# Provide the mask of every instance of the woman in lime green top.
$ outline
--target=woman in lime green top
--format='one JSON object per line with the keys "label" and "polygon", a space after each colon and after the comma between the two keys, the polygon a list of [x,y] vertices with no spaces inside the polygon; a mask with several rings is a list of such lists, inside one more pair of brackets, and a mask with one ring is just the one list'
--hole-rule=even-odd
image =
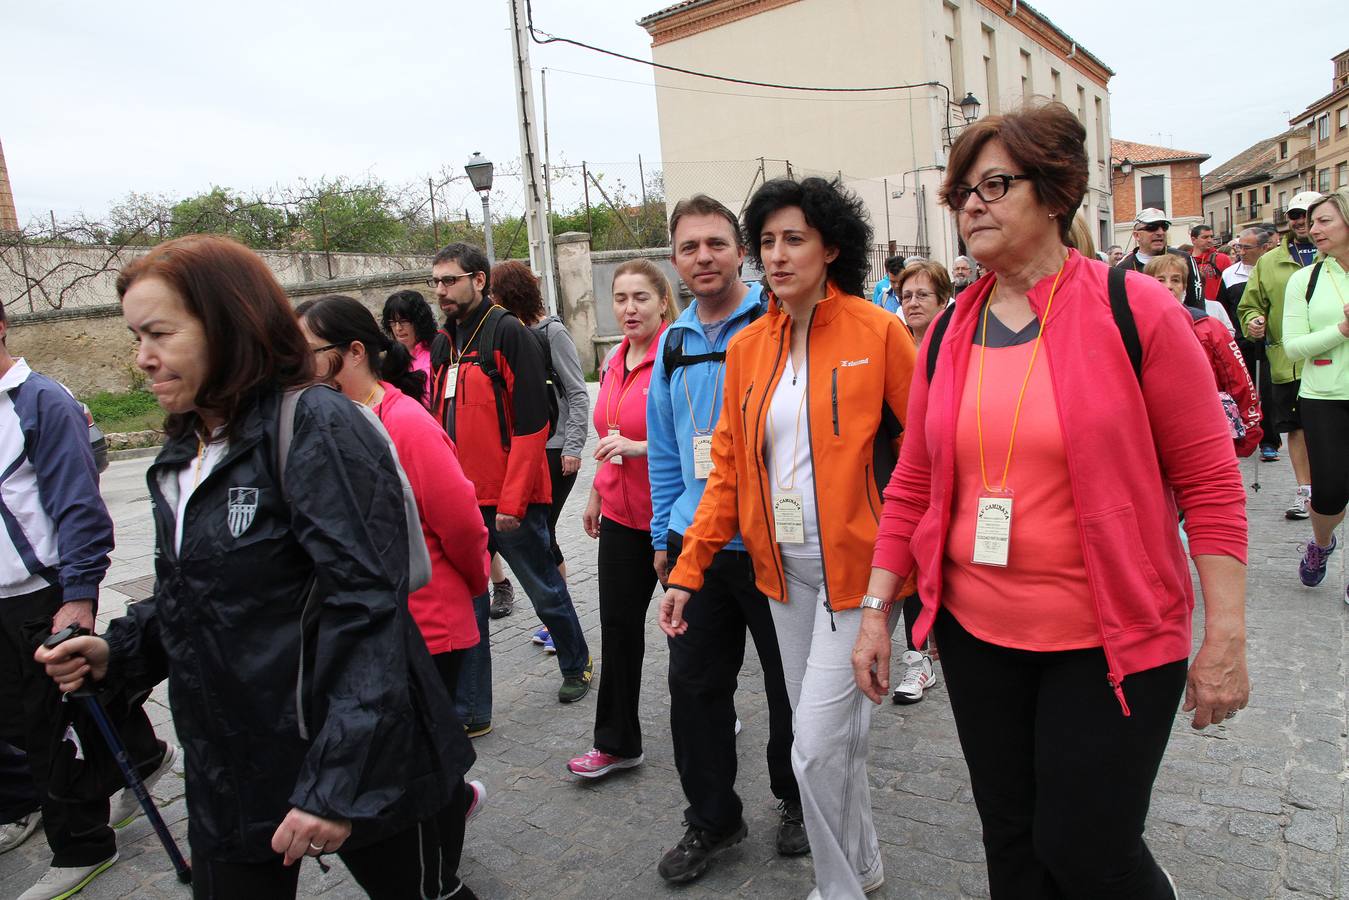
{"label": "woman in lime green top", "polygon": [[1343,187],[1309,206],[1310,233],[1322,258],[1313,266],[1301,269],[1291,276],[1285,294],[1283,325],[1283,347],[1290,359],[1304,361],[1299,400],[1312,474],[1311,519],[1315,538],[1305,546],[1299,570],[1304,585],[1317,586],[1326,576],[1328,555],[1336,548],[1334,530],[1343,519],[1349,498],[1349,385],[1349,188]]}

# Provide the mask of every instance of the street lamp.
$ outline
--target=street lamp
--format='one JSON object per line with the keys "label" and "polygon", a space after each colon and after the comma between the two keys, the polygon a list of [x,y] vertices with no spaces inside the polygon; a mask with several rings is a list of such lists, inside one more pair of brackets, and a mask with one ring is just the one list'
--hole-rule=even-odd
{"label": "street lamp", "polygon": [[475,191],[480,193],[483,211],[485,251],[489,261],[495,263],[490,212],[490,192],[493,180],[493,164],[479,152],[476,151],[465,166],[465,170]]}
{"label": "street lamp", "polygon": [[965,122],[968,124],[973,122],[978,118],[981,106],[980,102],[970,91],[965,96],[959,103]]}

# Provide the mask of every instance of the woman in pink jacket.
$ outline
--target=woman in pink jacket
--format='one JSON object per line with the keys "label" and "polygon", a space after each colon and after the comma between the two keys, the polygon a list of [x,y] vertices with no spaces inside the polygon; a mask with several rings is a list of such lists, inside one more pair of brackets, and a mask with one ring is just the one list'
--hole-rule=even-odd
{"label": "woman in pink jacket", "polygon": [[384,336],[371,312],[350,296],[327,296],[298,306],[302,330],[317,354],[316,368],[320,378],[336,386],[353,401],[367,405],[377,414],[392,440],[415,497],[432,566],[432,581],[408,597],[408,606],[452,698],[466,651],[480,641],[473,609],[473,600],[487,591],[487,533],[479,513],[475,490],[463,473],[454,444],[422,404],[424,374],[412,368],[405,346]]}
{"label": "woman in pink jacket", "polygon": [[[1230,718],[1248,702],[1244,615],[1246,536],[1245,497],[1224,414],[1214,396],[1212,375],[1184,309],[1155,281],[1129,272],[1112,295],[1109,284],[1125,274],[1065,247],[1065,236],[1089,183],[1084,129],[1066,106],[1052,103],[978,121],[965,130],[952,149],[942,194],[971,253],[990,269],[929,329],[919,353],[901,459],[887,488],[861,630],[852,657],[858,685],[877,703],[888,693],[890,640],[884,616],[905,578],[916,568],[922,605],[914,640],[933,629],[983,831],[991,897],[1170,898],[1175,885],[1152,857],[1142,837],[1152,787],[1183,691],[1195,729]],[[1205,601],[1205,635],[1187,675],[1194,597],[1175,523],[1183,510]]]}
{"label": "woman in pink jacket", "polygon": [[568,770],[579,777],[594,779],[644,762],[638,713],[646,615],[657,582],[650,533],[652,510],[646,455],[646,401],[659,338],[676,313],[670,283],[656,264],[644,258],[622,263],[615,271],[612,287],[614,317],[624,338],[600,367],[600,389],[592,416],[599,438],[594,456],[598,466],[584,515],[585,532],[599,541],[598,570],[602,668],[592,749],[568,762]]}

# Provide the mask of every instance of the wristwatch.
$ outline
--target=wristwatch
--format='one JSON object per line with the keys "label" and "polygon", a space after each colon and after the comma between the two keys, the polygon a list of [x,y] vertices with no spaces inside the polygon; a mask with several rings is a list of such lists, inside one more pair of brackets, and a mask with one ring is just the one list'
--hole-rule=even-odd
{"label": "wristwatch", "polygon": [[893,605],[894,601],[880,598],[879,597],[867,594],[863,596],[860,605],[865,608],[876,609],[888,615]]}

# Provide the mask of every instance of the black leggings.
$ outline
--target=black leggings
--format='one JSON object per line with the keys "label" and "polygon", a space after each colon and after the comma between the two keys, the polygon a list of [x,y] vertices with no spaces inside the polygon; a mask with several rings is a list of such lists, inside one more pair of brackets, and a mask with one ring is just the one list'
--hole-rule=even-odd
{"label": "black leggings", "polygon": [[1312,489],[1311,508],[1315,513],[1326,516],[1334,516],[1344,512],[1349,501],[1349,400],[1328,400],[1299,398],[1299,406],[1310,465]]}
{"label": "black leggings", "polygon": [[934,625],[946,684],[982,825],[991,898],[1127,898],[1131,900],[1171,900],[1173,893],[1142,838],[1154,781],[1167,744],[1186,677],[1187,661],[1183,659],[1127,676],[1122,686],[1132,713],[1127,718],[1106,680],[1106,664],[1101,648],[1037,653],[1005,648],[974,638],[944,609]]}
{"label": "black leggings", "polygon": [[[438,815],[378,842],[356,849],[337,852],[357,883],[372,900],[403,900],[421,897],[441,897],[470,898],[474,896],[458,879],[457,872],[461,857],[469,795],[461,781],[450,802]],[[205,858],[193,853],[193,900],[294,900],[300,868],[306,862],[285,867],[280,856],[267,863],[237,863]]]}
{"label": "black leggings", "polygon": [[551,553],[555,564],[560,566],[565,560],[556,539],[556,526],[563,508],[576,482],[579,472],[575,472],[569,475],[563,475],[561,466],[562,448],[550,448],[546,450],[551,483],[552,501],[548,516],[548,527]]}
{"label": "black leggings", "polygon": [[598,579],[601,632],[601,667],[594,734],[594,748],[625,758],[632,758],[642,754],[642,738],[638,713],[645,642],[646,617],[657,581],[653,565],[654,553],[649,530],[631,528],[608,519],[601,519],[598,558]]}
{"label": "black leggings", "polygon": [[902,606],[906,645],[908,649],[920,651],[926,649],[926,641],[923,647],[916,646],[913,637],[913,629],[917,619],[922,610],[922,604],[919,595],[916,591],[901,600]]}

